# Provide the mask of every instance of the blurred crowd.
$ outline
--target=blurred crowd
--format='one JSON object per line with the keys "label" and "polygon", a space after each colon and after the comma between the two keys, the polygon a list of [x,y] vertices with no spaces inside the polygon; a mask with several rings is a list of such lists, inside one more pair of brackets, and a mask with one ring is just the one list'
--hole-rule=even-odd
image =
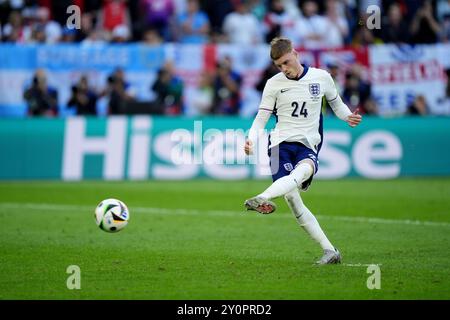
{"label": "blurred crowd", "polygon": [[[375,43],[406,43],[410,44],[448,42],[450,38],[450,0],[317,0],[79,0],[0,0],[0,40],[7,43],[79,43],[83,45],[130,42],[157,45],[171,42],[197,44],[230,43],[240,45],[251,45],[267,43],[276,36],[285,36],[291,39],[296,47],[308,50],[336,48],[346,46],[363,46]],[[184,104],[184,84],[169,61],[161,67],[153,84],[149,89],[156,95],[149,109],[153,113],[176,115],[181,114],[239,114],[242,106],[241,88],[242,76],[234,70],[232,61],[225,57],[212,72],[203,72],[191,100],[191,110],[187,111]],[[72,88],[72,94],[66,105],[76,114],[85,115],[99,114],[97,102],[101,99],[107,100],[107,114],[125,114],[130,104],[137,102],[123,69],[118,68],[108,78],[105,88],[99,90],[90,86],[88,77],[84,74]],[[338,65],[329,64],[327,68],[334,79],[343,99],[352,110],[359,108],[363,114],[378,115],[378,109],[371,93],[371,85],[364,78],[358,65],[346,70],[340,70]],[[45,70],[37,70],[23,96],[27,102],[29,115],[57,116],[59,112],[58,105],[58,92],[48,84]],[[407,109],[407,113],[421,115],[429,113],[425,97],[418,95]],[[373,12],[366,10],[372,4],[381,9],[381,28],[368,28],[366,23]],[[75,4],[80,10],[80,28],[72,28],[67,23],[74,12],[66,9]],[[278,71],[270,64],[254,88],[261,92],[266,80]],[[323,108],[325,114],[333,114],[325,102]]]}
{"label": "blurred crowd", "polygon": [[[192,88],[190,106],[187,111],[184,100],[185,86],[182,80],[176,73],[172,62],[167,62],[159,71],[156,79],[149,89],[155,93],[154,101],[142,102],[138,101],[123,69],[118,68],[108,77],[106,87],[100,90],[90,84],[87,75],[82,75],[76,84],[72,86],[71,95],[64,108],[69,109],[73,115],[86,115],[90,116],[107,115],[135,114],[186,115],[241,115],[243,99],[241,93],[242,76],[233,69],[231,58],[226,57],[217,64],[215,72],[203,71],[196,87]],[[371,84],[362,77],[360,65],[356,64],[343,72],[337,64],[329,63],[326,68],[330,73],[343,100],[352,111],[358,108],[361,114],[376,116],[380,115],[377,104],[372,95]],[[28,106],[28,115],[53,117],[60,116],[60,109],[58,105],[58,90],[48,84],[46,70],[40,69],[35,72],[31,84],[25,89],[23,96]],[[424,116],[432,114],[426,100],[423,95],[417,95],[406,108],[404,115]],[[254,89],[261,94],[267,80],[279,71],[274,65],[270,64],[261,76]],[[324,98],[322,109],[324,116],[335,116],[331,108]],[[450,105],[450,82],[447,80],[446,100],[442,102]],[[106,100],[106,110],[102,113],[99,107],[99,100]],[[446,70],[448,80],[450,77],[450,70]],[[136,109],[132,108],[137,105],[141,105]],[[345,79],[340,81],[341,76]]]}
{"label": "blurred crowd", "polygon": [[[447,42],[450,38],[450,0],[444,0],[249,0],[51,0],[0,0],[0,37],[3,42],[34,43],[81,42],[86,44],[108,42],[116,43],[131,42],[141,42],[151,44],[159,44],[163,42],[198,43],[225,43],[248,44],[268,43],[273,37],[281,35],[289,37],[297,46],[309,49],[337,47],[345,45],[362,45],[374,43],[426,43]],[[366,22],[373,12],[366,9],[371,5],[376,5],[381,11],[381,28],[366,28]],[[75,4],[80,10],[80,28],[72,29],[67,23],[74,11],[66,9]]]}
{"label": "blurred crowd", "polygon": [[[99,89],[91,85],[87,75],[82,75],[76,84],[72,86],[71,95],[63,109],[71,110],[71,114],[82,115],[101,115],[99,100],[106,101],[106,110],[105,115],[114,115],[136,113],[146,114],[179,115],[183,114],[192,115],[206,115],[210,114],[223,115],[240,115],[242,100],[241,92],[242,76],[232,68],[231,58],[226,57],[216,65],[214,72],[201,72],[197,86],[193,88],[191,106],[187,111],[185,104],[185,85],[182,79],[176,74],[173,63],[169,61],[164,64],[158,72],[156,79],[148,89],[155,94],[155,100],[143,102],[138,100],[132,87],[126,78],[125,71],[121,68],[117,68],[108,77],[105,88]],[[49,84],[47,72],[43,69],[38,69],[35,73],[29,86],[25,88],[23,96],[28,106],[28,116],[60,116],[60,107],[58,103],[58,90]]]}

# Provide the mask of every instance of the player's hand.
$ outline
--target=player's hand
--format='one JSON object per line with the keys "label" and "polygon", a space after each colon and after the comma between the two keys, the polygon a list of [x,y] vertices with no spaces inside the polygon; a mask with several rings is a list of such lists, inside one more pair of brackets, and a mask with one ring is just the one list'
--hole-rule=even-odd
{"label": "player's hand", "polygon": [[359,108],[356,108],[354,112],[350,115],[347,118],[347,122],[351,127],[355,127],[362,121],[362,117],[359,113]]}
{"label": "player's hand", "polygon": [[244,152],[245,150],[246,155],[249,155],[253,153],[253,144],[250,140],[246,140],[244,147]]}

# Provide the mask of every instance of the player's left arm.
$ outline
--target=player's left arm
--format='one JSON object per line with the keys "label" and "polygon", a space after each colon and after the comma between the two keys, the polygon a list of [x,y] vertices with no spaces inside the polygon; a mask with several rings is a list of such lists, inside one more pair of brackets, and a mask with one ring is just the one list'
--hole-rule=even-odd
{"label": "player's left arm", "polygon": [[362,121],[362,117],[359,113],[358,108],[352,113],[346,104],[342,100],[337,90],[331,75],[327,72],[325,82],[325,97],[327,100],[336,116],[342,120],[347,122],[351,127],[355,127]]}

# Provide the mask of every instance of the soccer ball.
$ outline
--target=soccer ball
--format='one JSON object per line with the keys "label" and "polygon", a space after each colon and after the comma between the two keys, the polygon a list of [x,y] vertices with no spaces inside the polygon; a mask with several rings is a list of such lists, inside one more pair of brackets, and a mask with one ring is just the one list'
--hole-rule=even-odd
{"label": "soccer ball", "polygon": [[123,229],[127,226],[129,219],[129,212],[127,207],[122,201],[115,199],[107,199],[100,202],[100,204],[96,207],[95,212],[95,220],[98,227],[104,231],[112,233],[117,232]]}

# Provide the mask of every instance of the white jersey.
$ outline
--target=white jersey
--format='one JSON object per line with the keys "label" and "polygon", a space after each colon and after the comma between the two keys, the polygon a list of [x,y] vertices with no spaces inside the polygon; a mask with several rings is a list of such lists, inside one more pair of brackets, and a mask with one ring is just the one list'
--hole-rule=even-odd
{"label": "white jersey", "polygon": [[[270,135],[270,147],[275,146],[284,141],[289,142],[300,142],[317,153],[318,147],[322,141],[321,129],[321,120],[322,99],[324,96],[330,102],[340,98],[331,75],[325,70],[304,66],[304,71],[298,80],[293,80],[289,79],[281,72],[269,79],[266,84],[263,93],[259,109],[273,112],[277,119],[275,128]],[[351,113],[349,109],[344,105],[346,109],[343,113],[345,116]]]}

